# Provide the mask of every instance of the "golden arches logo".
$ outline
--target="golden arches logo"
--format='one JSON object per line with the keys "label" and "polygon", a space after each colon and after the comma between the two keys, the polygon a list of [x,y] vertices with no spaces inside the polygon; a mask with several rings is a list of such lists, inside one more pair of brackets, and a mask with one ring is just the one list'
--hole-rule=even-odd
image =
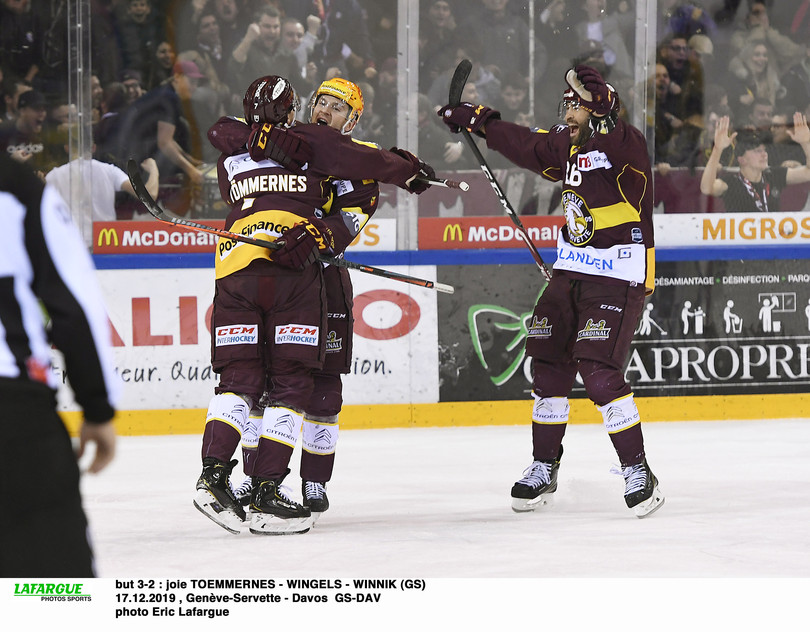
{"label": "golden arches logo", "polygon": [[116,228],[104,228],[99,231],[97,243],[98,246],[102,246],[102,240],[104,243],[104,245],[108,246],[112,243],[116,248],[119,244],[119,240]]}
{"label": "golden arches logo", "polygon": [[461,225],[457,223],[452,224],[447,224],[444,229],[442,241],[444,242],[457,240],[461,242],[463,241],[463,235]]}

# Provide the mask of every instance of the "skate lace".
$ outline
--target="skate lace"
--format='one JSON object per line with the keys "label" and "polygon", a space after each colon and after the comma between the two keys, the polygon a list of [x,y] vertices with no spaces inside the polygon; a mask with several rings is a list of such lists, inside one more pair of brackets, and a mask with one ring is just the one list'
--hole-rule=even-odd
{"label": "skate lace", "polygon": [[615,465],[611,468],[611,473],[622,475],[625,480],[625,496],[644,489],[647,481],[647,470],[643,463],[622,468]]}
{"label": "skate lace", "polygon": [[278,485],[276,494],[285,501],[292,504],[299,504],[293,501],[291,497],[292,489],[286,485]]}
{"label": "skate lace", "polygon": [[242,481],[242,482],[238,487],[234,487],[231,481],[231,490],[234,496],[238,498],[245,495],[250,493],[252,489],[252,481],[250,477],[248,477]]}
{"label": "skate lace", "polygon": [[320,499],[324,497],[325,489],[322,483],[315,482],[305,481],[304,486],[304,494],[307,499]]}
{"label": "skate lace", "polygon": [[533,487],[539,487],[544,485],[548,485],[551,481],[551,474],[552,464],[541,461],[534,461],[524,472],[524,477],[517,483]]}

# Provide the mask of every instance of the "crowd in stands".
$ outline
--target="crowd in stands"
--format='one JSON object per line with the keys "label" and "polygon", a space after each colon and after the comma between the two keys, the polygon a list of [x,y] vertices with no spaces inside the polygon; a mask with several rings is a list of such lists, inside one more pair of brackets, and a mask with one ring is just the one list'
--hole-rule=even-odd
{"label": "crowd in stands", "polygon": [[[95,158],[122,166],[131,156],[140,162],[153,157],[159,169],[162,193],[175,185],[176,209],[188,208],[190,190],[206,185],[207,166],[215,159],[204,132],[221,114],[241,114],[244,89],[258,76],[271,73],[289,77],[305,105],[314,88],[325,79],[338,74],[359,84],[365,96],[365,112],[353,136],[389,147],[396,144],[398,96],[397,26],[398,0],[91,0],[91,63]],[[796,111],[810,117],[810,0],[660,0],[657,10],[657,49],[654,67],[647,82],[647,132],[658,173],[702,169],[710,157],[717,120],[728,116],[733,130],[755,130],[767,148],[771,166],[804,164],[805,156],[790,135]],[[530,24],[529,3],[518,0],[419,0],[418,132],[420,157],[443,171],[477,168],[470,151],[438,125],[435,109],[445,103],[450,78],[460,58],[470,58],[474,65],[464,98],[499,108],[504,119],[547,128],[554,123],[565,70],[578,62],[595,66],[615,85],[628,108],[640,83],[635,75],[636,6],[627,0],[538,0],[534,5],[534,24]],[[0,0],[0,77],[3,95],[0,146],[21,160],[30,160],[43,175],[66,160],[64,134],[71,107],[67,104],[69,55],[66,3],[59,0]],[[723,153],[722,167],[737,167],[733,145]],[[495,168],[506,168],[491,155]]]}

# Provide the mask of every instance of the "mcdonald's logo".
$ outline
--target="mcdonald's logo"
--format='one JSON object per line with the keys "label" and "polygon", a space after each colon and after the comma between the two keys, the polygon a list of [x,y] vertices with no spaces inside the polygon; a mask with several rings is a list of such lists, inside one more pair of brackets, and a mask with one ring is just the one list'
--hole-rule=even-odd
{"label": "mcdonald's logo", "polygon": [[447,224],[444,229],[442,241],[444,242],[457,240],[461,242],[463,238],[462,228],[460,224],[456,223],[452,224]]}
{"label": "mcdonald's logo", "polygon": [[102,247],[102,241],[104,241],[104,245],[109,246],[112,241],[114,246],[119,246],[119,241],[116,229],[114,228],[104,228],[99,231],[97,245]]}

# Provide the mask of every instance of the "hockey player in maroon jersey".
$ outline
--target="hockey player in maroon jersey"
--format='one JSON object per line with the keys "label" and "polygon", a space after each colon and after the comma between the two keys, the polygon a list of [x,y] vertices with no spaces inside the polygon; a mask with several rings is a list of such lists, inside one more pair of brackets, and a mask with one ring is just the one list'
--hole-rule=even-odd
{"label": "hockey player in maroon jersey", "polygon": [[568,395],[579,372],[588,397],[597,405],[619,459],[625,482],[625,502],[639,518],[651,514],[665,501],[647,461],[639,414],[623,370],[645,299],[654,289],[653,182],[644,134],[619,118],[619,96],[594,68],[582,65],[566,72],[567,87],[559,111],[564,122],[548,130],[532,129],[501,120],[498,111],[470,103],[442,107],[438,113],[454,134],[463,128],[486,139],[487,145],[516,164],[553,181],[563,181],[562,203],[566,222],[559,235],[552,279],[536,304],[525,347],[533,362],[533,461],[512,489],[512,508],[518,512],[532,511],[550,502],[556,489],[563,439],[569,415]]}
{"label": "hockey player in maroon jersey", "polygon": [[[303,419],[301,468],[303,505],[312,509],[313,521],[330,507],[325,486],[332,478],[338,434],[338,418],[342,405],[342,374],[350,371],[353,328],[353,292],[348,269],[326,266],[323,270],[327,296],[327,337],[324,367],[313,374],[315,385]],[[322,212],[324,223],[332,227],[335,238],[334,253],[340,253],[353,241],[376,210],[379,199],[379,185],[374,179],[329,180],[333,192],[329,203]],[[363,113],[363,97],[358,85],[339,77],[323,82],[315,91],[310,103],[310,123],[333,128],[348,137]],[[247,144],[254,153],[262,142],[255,130],[233,118],[221,119],[215,127],[218,135],[229,139],[220,149],[233,150],[235,143]],[[285,143],[284,132],[268,130],[264,152],[281,159],[290,157],[272,143]],[[300,162],[309,162],[308,169],[318,169],[321,165],[320,153],[315,153],[310,146],[304,153],[295,152]],[[243,458],[246,463],[251,459],[251,443],[243,438]],[[236,491],[237,499],[250,490],[250,481]],[[302,127],[297,125],[290,134],[300,132]]]}
{"label": "hockey player in maroon jersey", "polygon": [[[341,375],[350,371],[352,355],[353,327],[353,289],[348,269],[327,265],[323,272],[327,298],[327,335],[324,366],[314,373],[314,389],[304,413],[300,473],[302,480],[303,505],[311,509],[314,519],[330,507],[325,485],[332,479],[339,428],[338,423],[343,400]],[[325,210],[324,222],[332,226],[335,237],[335,252],[343,252],[359,233],[377,209],[380,193],[378,181],[370,179],[332,180],[334,196],[331,206]],[[310,123],[330,126],[349,136],[363,113],[364,101],[359,87],[352,82],[337,77],[323,82],[314,93],[310,108]]]}
{"label": "hockey player in maroon jersey", "polygon": [[[223,153],[217,164],[221,194],[231,206],[225,228],[250,236],[283,240],[284,247],[274,251],[221,239],[216,252],[216,291],[212,321],[212,364],[221,379],[209,406],[203,441],[203,471],[196,487],[195,506],[222,527],[238,533],[247,516],[229,486],[229,476],[236,461],[229,461],[243,434],[245,443],[257,445],[246,471],[252,478],[250,532],[265,534],[304,533],[312,526],[312,511],[289,498],[280,489],[314,389],[314,373],[322,368],[325,355],[326,299],[322,265],[314,265],[319,251],[334,254],[346,247],[347,215],[342,213],[328,223],[320,210],[332,204],[335,196],[325,169],[314,159],[304,170],[268,140],[272,126],[288,126],[293,122],[298,102],[287,80],[272,75],[255,80],[245,95],[245,115],[252,128],[232,119],[219,121],[209,132],[209,139]],[[407,152],[383,152],[372,146],[352,142],[330,127],[303,126],[310,129],[298,143],[298,155],[328,155],[325,168],[332,168],[338,155],[341,173],[351,178],[371,174],[418,193],[428,186],[415,176],[432,177],[432,169]],[[258,404],[266,386],[268,403],[262,412]]]}

